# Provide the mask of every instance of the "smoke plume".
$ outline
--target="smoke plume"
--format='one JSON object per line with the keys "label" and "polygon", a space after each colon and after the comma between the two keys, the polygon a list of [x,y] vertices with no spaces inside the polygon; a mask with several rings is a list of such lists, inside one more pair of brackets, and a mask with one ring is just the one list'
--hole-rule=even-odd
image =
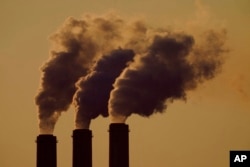
{"label": "smoke plume", "polygon": [[188,90],[192,90],[196,88],[198,84],[210,79],[212,79],[219,70],[223,62],[222,53],[227,50],[223,49],[225,32],[221,32],[207,31],[203,36],[203,42],[195,44],[195,40],[193,36],[182,33],[171,33],[155,36],[152,43],[145,54],[140,56],[124,70],[122,74],[115,80],[114,88],[111,93],[109,103],[109,109],[112,122],[124,122],[128,116],[134,113],[147,117],[157,112],[164,112],[167,107],[167,103],[166,102],[178,99],[186,100],[186,94]]}
{"label": "smoke plume", "polygon": [[[42,70],[43,74],[42,78],[41,87],[37,96],[36,97],[36,104],[38,105],[39,115],[40,124],[39,125],[41,133],[52,133],[56,122],[62,111],[64,111],[68,109],[71,102],[76,89],[75,87],[75,83],[78,79],[80,77],[86,74],[91,64],[92,59],[96,56],[97,49],[97,45],[88,37],[83,35],[87,25],[82,21],[78,21],[71,18],[66,21],[64,25],[58,32],[51,36],[51,40],[55,42],[56,46],[51,52],[50,59],[43,65]],[[77,34],[72,30],[78,29]]]}
{"label": "smoke plume", "polygon": [[108,103],[110,91],[113,89],[112,83],[113,84],[115,80],[126,66],[128,62],[132,60],[134,54],[132,50],[126,50],[120,49],[112,51],[109,55],[103,56],[96,64],[91,72],[87,76],[80,79],[77,84],[78,89],[75,95],[74,101],[75,103],[77,113],[76,114],[76,128],[83,129],[88,129],[89,127],[90,120],[95,118],[100,115],[104,116],[104,117],[108,116]]}
{"label": "smoke plume", "polygon": [[41,133],[52,133],[56,122],[63,111],[67,110],[74,100],[75,110],[76,108],[76,128],[88,128],[90,121],[100,115],[105,117],[111,115],[114,122],[124,122],[126,117],[134,113],[144,116],[149,116],[156,112],[163,112],[167,106],[166,101],[171,101],[175,99],[186,99],[186,91],[195,89],[198,84],[213,78],[220,68],[223,62],[222,52],[224,53],[225,32],[209,31],[205,32],[198,41],[196,36],[188,34],[175,32],[161,28],[151,28],[143,20],[134,20],[123,18],[114,13],[109,13],[101,16],[90,14],[86,14],[81,19],[77,19],[70,17],[64,23],[50,38],[52,42],[53,46],[50,52],[50,58],[42,67],[41,87],[36,97],[36,103],[38,106],[39,125]]}
{"label": "smoke plume", "polygon": [[[71,17],[67,19],[61,27],[50,38],[53,44],[53,47],[50,53],[50,58],[42,67],[41,87],[36,97],[36,103],[38,106],[39,125],[41,133],[52,133],[56,122],[62,112],[67,110],[72,102],[72,98],[76,91],[75,83],[82,77],[86,76],[90,71],[97,60],[104,55],[111,53],[111,55],[117,55],[123,60],[119,60],[116,58],[106,58],[109,59],[114,59],[121,67],[116,68],[122,70],[124,63],[126,64],[125,58],[120,55],[127,55],[129,60],[131,57],[132,51],[121,50],[112,52],[114,50],[120,48],[128,48],[141,52],[144,47],[145,26],[143,22],[139,21],[128,21],[113,13],[109,13],[104,15],[99,16],[87,14],[80,19],[76,19]],[[104,116],[105,111],[101,111]],[[97,66],[98,74],[100,71]],[[82,107],[75,106],[77,109]],[[94,113],[87,115],[95,115]],[[80,105],[80,103],[75,103]]]}

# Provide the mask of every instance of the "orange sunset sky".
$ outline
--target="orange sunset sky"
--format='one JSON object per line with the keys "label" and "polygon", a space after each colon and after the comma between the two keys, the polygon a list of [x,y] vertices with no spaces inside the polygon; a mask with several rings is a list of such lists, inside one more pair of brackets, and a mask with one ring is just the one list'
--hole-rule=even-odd
{"label": "orange sunset sky", "polygon": [[[41,75],[39,68],[49,58],[49,50],[51,46],[48,37],[58,29],[69,16],[80,18],[84,13],[103,14],[112,11],[122,16],[133,19],[138,18],[145,20],[151,27],[160,27],[184,31],[191,34],[211,29],[219,30],[224,29],[228,32],[226,45],[230,52],[225,55],[225,62],[220,73],[212,80],[206,82],[193,91],[188,92],[187,101],[175,101],[169,104],[165,113],[153,115],[149,118],[144,118],[133,114],[126,122],[130,128],[130,167],[229,167],[229,150],[250,150],[250,62],[250,0],[244,0],[132,0],[68,0],[40,1],[28,0],[24,1],[16,0],[1,0],[0,5],[0,54],[1,58],[0,65],[0,163],[0,167],[31,167],[36,165],[36,137],[39,133],[38,125],[37,110],[34,99],[38,89]],[[74,127],[74,110],[72,106],[68,111],[62,114],[56,125],[54,133],[58,140],[57,149],[58,167],[72,167],[72,131]],[[93,167],[108,167],[108,127],[110,122],[109,118],[99,117],[91,122],[90,127],[93,132]]]}

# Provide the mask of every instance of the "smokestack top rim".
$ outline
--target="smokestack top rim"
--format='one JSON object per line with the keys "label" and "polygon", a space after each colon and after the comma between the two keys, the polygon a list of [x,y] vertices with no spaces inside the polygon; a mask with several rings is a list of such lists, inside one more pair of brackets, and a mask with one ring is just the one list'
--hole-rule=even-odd
{"label": "smokestack top rim", "polygon": [[74,129],[73,132],[93,132],[89,129]]}
{"label": "smokestack top rim", "polygon": [[51,134],[41,134],[37,136],[36,142],[40,142],[38,143],[43,142],[53,142],[57,143],[57,137]]}
{"label": "smokestack top rim", "polygon": [[124,123],[110,123],[110,126],[128,126],[128,124]]}
{"label": "smokestack top rim", "polygon": [[57,137],[55,135],[51,134],[40,134],[36,137],[43,136],[50,136]]}
{"label": "smokestack top rim", "polygon": [[111,123],[109,127],[109,132],[120,131],[124,131],[129,132],[129,126],[127,124],[123,123]]}
{"label": "smokestack top rim", "polygon": [[78,137],[90,136],[93,137],[92,135],[92,131],[88,129],[74,129],[73,132],[72,138],[73,136],[73,138]]}

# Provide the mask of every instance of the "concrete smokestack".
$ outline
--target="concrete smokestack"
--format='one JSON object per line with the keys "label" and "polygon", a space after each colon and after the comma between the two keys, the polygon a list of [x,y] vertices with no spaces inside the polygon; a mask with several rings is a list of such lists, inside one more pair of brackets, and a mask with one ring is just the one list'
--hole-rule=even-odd
{"label": "concrete smokestack", "polygon": [[73,132],[73,167],[92,167],[92,131],[88,129],[75,129]]}
{"label": "concrete smokestack", "polygon": [[57,141],[56,136],[54,136],[50,134],[42,134],[38,136],[36,141],[37,145],[37,167],[56,167],[57,165],[57,160],[56,145]]}
{"label": "concrete smokestack", "polygon": [[129,134],[128,136],[129,129],[128,125],[127,125],[123,123],[112,123],[110,124],[109,135],[109,167],[129,167]]}

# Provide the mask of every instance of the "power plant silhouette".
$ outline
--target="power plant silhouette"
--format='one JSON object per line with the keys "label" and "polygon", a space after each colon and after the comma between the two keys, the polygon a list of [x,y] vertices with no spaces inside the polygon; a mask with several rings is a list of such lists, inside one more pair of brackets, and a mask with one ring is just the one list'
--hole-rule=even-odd
{"label": "power plant silhouette", "polygon": [[[109,129],[109,167],[129,167],[129,126],[124,123],[111,123]],[[73,132],[72,156],[72,167],[92,167],[92,131],[88,129],[74,129]],[[57,167],[57,140],[55,135],[49,134],[42,134],[37,136],[37,141],[36,139],[37,147],[37,156],[36,167]]]}
{"label": "power plant silhouette", "polygon": [[183,31],[174,31],[163,28],[153,28],[142,20],[132,21],[113,13],[102,15],[87,14],[80,19],[70,18],[66,19],[64,23],[50,38],[54,44],[50,52],[50,57],[41,68],[42,73],[40,87],[35,99],[38,109],[39,127],[41,135],[37,136],[37,167],[57,167],[56,146],[57,141],[55,136],[42,134],[52,134],[56,123],[62,112],[67,111],[72,103],[75,108],[75,129],[73,133],[73,167],[92,167],[92,133],[89,129],[90,122],[99,116],[109,117],[111,121],[109,129],[109,167],[129,167],[129,159],[128,125],[125,124],[127,118],[133,114],[148,117],[156,113],[164,113],[170,103],[176,100],[187,100],[187,93],[194,90],[201,84],[212,79],[219,73],[224,62],[223,54],[229,52],[225,44],[227,31],[207,30],[199,34],[190,34]]}

